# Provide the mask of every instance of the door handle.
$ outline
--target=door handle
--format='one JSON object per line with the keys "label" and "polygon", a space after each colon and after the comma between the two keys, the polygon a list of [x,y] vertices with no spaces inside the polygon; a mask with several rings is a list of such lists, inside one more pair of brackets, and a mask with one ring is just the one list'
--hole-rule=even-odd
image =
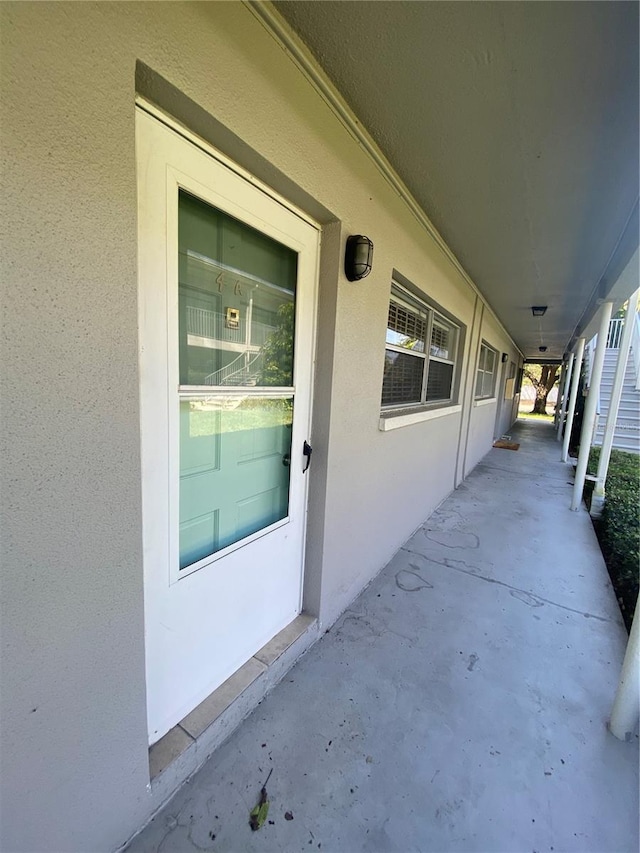
{"label": "door handle", "polygon": [[282,465],[286,467],[289,467],[291,458],[289,453],[285,453],[282,458]]}
{"label": "door handle", "polygon": [[306,473],[310,465],[312,452],[312,448],[305,439],[303,446],[303,454],[306,458],[306,464],[303,469],[303,473]]}

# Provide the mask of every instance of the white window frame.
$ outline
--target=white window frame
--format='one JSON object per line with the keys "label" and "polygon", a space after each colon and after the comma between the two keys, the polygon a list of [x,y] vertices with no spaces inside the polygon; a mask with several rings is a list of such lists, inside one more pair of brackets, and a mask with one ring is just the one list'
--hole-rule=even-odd
{"label": "white window frame", "polygon": [[[496,381],[497,377],[498,351],[483,339],[481,343],[475,377],[474,394],[474,400],[489,400],[495,398]],[[490,371],[488,370],[486,361],[488,353],[493,355],[493,363]],[[481,376],[481,393],[477,394],[478,382]]]}
{"label": "white window frame", "polygon": [[[459,356],[460,326],[442,313],[425,299],[419,297],[393,279],[389,301],[389,307],[394,303],[413,311],[418,315],[422,315],[425,325],[425,346],[423,352],[385,342],[385,352],[390,351],[420,359],[423,363],[421,389],[419,400],[385,404],[381,403],[382,416],[402,413],[429,412],[447,407],[447,414],[456,403],[456,376]],[[427,399],[429,367],[431,363],[441,363],[451,365],[452,371],[450,394],[447,398]],[[437,325],[450,331],[452,342],[450,347],[453,357],[447,358],[432,353],[432,331]],[[391,427],[380,424],[383,430]],[[413,418],[407,422],[415,422]]]}

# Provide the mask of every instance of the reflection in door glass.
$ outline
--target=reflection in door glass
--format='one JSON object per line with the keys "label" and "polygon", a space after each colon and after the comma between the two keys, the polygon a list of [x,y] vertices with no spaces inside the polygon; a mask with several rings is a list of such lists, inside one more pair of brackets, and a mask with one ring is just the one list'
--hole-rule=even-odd
{"label": "reflection in door glass", "polygon": [[297,253],[254,229],[180,190],[179,201],[179,287],[180,385],[204,386],[289,387],[293,386],[293,354]]}
{"label": "reflection in door glass", "polygon": [[269,398],[254,396],[233,396],[213,395],[182,399],[180,405],[180,569],[184,568],[286,517],[288,513],[293,397]]}
{"label": "reflection in door glass", "polygon": [[[288,516],[293,397],[292,390],[276,398],[262,396],[265,386],[292,389],[297,256],[296,252],[181,190],[179,197],[179,288],[180,462],[179,542],[180,568],[184,569]],[[211,394],[188,390],[190,386],[212,386]],[[235,393],[224,392],[235,387]]]}

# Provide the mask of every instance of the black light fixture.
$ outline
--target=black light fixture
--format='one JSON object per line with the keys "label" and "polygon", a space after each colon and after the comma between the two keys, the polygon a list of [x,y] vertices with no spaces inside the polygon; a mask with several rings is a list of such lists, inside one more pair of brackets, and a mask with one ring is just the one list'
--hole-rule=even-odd
{"label": "black light fixture", "polygon": [[370,272],[372,267],[373,245],[372,241],[368,237],[361,235],[352,235],[347,238],[344,267],[346,276],[349,281],[355,281],[360,280],[367,276]]}
{"label": "black light fixture", "polygon": [[540,352],[546,352],[547,350],[547,346],[540,346],[539,349]]}
{"label": "black light fixture", "polygon": [[509,357],[508,354],[509,353],[504,352],[501,356],[501,361],[502,363],[506,363],[507,362]]}
{"label": "black light fixture", "polygon": [[547,306],[532,306],[531,309],[534,317],[539,317],[545,314],[547,310]]}

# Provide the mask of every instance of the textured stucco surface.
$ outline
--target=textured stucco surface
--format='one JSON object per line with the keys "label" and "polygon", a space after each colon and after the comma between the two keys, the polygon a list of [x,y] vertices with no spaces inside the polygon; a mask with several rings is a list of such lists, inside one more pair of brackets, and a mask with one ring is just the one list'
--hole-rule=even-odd
{"label": "textured stucco surface", "polygon": [[[227,127],[340,221],[342,241],[348,233],[367,233],[376,244],[374,272],[360,285],[322,273],[320,320],[334,348],[330,360],[320,349],[316,371],[323,404],[317,452],[327,467],[311,487],[311,506],[321,506],[324,516],[309,532],[314,578],[306,588],[323,623],[331,622],[454,485],[460,414],[387,433],[378,430],[384,337],[391,271],[395,268],[462,321],[473,339],[474,296],[353,140],[248,8],[238,3],[6,3],[2,5],[2,156],[5,235],[3,262],[2,569],[2,850],[113,850],[147,818],[157,804],[148,783],[145,701],[138,402],[134,88],[136,60],[144,62]],[[493,422],[473,432],[471,459],[484,455],[492,436]],[[516,357],[513,346],[502,332],[494,345]],[[342,255],[329,243],[338,267]]]}
{"label": "textured stucco surface", "polygon": [[[592,295],[604,297],[638,244],[638,148],[639,134],[638,7],[637,3],[433,2],[311,2],[285,0],[275,4],[302,37],[427,212],[528,358],[537,356],[540,331],[552,356],[560,358]],[[531,321],[531,305],[549,305],[549,316],[541,323]]]}
{"label": "textured stucco surface", "polygon": [[144,693],[137,366],[135,157],[132,130],[132,62],[117,61],[110,39],[86,40],[101,27],[102,10],[98,7],[78,13],[67,6],[21,4],[2,8],[2,155],[5,238],[2,279],[4,288],[2,448],[3,499],[2,616],[2,849],[12,851],[106,849],[140,813],[139,799],[145,792]]}

